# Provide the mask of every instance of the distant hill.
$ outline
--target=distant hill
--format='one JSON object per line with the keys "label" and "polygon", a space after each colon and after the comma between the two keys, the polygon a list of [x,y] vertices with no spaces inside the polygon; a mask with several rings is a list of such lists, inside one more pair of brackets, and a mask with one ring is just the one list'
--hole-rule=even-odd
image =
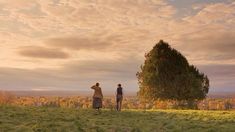
{"label": "distant hill", "polygon": [[[35,97],[40,96],[91,96],[93,95],[93,91],[92,90],[90,91],[9,91],[12,93],[17,96],[37,96]],[[115,96],[115,92],[111,91],[107,91],[103,92],[104,96]],[[125,94],[125,96],[136,96],[136,92],[131,92],[127,91],[123,94]]]}
{"label": "distant hill", "polygon": [[208,94],[208,97],[211,98],[235,98],[235,92],[212,92]]}
{"label": "distant hill", "polygon": [[[91,96],[93,95],[93,91],[92,90],[90,91],[8,91],[10,92],[17,96]],[[235,92],[212,92],[208,94],[209,99],[210,98],[235,98]],[[115,96],[115,92],[111,91],[105,91],[104,94],[104,96]],[[126,91],[125,94],[125,96],[136,96],[136,92],[130,91]]]}
{"label": "distant hill", "polygon": [[17,96],[90,96],[91,94],[91,92],[87,91],[9,91],[12,93]]}

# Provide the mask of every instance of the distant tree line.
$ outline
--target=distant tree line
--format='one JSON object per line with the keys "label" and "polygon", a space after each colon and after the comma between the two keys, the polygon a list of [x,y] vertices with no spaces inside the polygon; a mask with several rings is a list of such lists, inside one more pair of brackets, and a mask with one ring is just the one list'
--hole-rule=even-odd
{"label": "distant tree line", "polygon": [[[77,96],[65,97],[54,97],[50,96],[44,97],[43,96],[39,97],[17,97],[12,94],[8,92],[0,92],[0,103],[0,107],[4,105],[28,106],[41,107],[60,107],[67,108],[86,109],[90,109],[92,106],[92,98],[90,97],[81,97]],[[179,107],[177,106],[177,101],[171,100],[159,100],[148,102],[142,102],[139,98],[135,97],[125,97],[123,101],[123,109],[138,109],[142,110],[155,109],[175,109]],[[197,102],[197,108],[201,110],[228,110],[235,109],[235,98],[219,99],[208,98]],[[107,109],[111,110],[115,110],[115,97],[106,97],[108,98],[104,98],[103,103],[104,108]]]}

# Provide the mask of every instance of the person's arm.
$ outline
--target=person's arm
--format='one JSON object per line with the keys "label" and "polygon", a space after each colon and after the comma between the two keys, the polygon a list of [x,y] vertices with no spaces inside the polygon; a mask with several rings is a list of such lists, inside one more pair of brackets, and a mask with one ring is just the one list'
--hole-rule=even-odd
{"label": "person's arm", "polygon": [[101,96],[103,100],[103,94],[101,89]]}
{"label": "person's arm", "polygon": [[90,88],[93,89],[95,90],[96,86],[94,85]]}

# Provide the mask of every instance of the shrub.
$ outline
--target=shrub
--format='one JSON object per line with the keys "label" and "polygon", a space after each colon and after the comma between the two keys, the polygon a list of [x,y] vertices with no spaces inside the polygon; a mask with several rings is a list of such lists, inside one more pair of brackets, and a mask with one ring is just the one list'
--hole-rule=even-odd
{"label": "shrub", "polygon": [[15,98],[15,97],[12,93],[5,91],[0,91],[0,104],[12,104],[14,102]]}

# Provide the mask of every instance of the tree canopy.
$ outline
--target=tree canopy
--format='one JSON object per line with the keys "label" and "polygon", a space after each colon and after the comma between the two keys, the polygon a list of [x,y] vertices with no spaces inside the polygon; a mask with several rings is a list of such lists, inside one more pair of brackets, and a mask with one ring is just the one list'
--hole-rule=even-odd
{"label": "tree canopy", "polygon": [[185,100],[200,100],[205,98],[209,90],[209,80],[207,76],[202,73],[194,66],[189,64],[187,60],[181,53],[174,49],[170,47],[170,45],[162,40],[160,40],[153,48],[150,52],[145,55],[145,62],[141,67],[141,71],[137,73],[139,84],[139,88],[138,96],[145,99],[154,100],[160,99],[165,100],[176,100],[180,101]]}

